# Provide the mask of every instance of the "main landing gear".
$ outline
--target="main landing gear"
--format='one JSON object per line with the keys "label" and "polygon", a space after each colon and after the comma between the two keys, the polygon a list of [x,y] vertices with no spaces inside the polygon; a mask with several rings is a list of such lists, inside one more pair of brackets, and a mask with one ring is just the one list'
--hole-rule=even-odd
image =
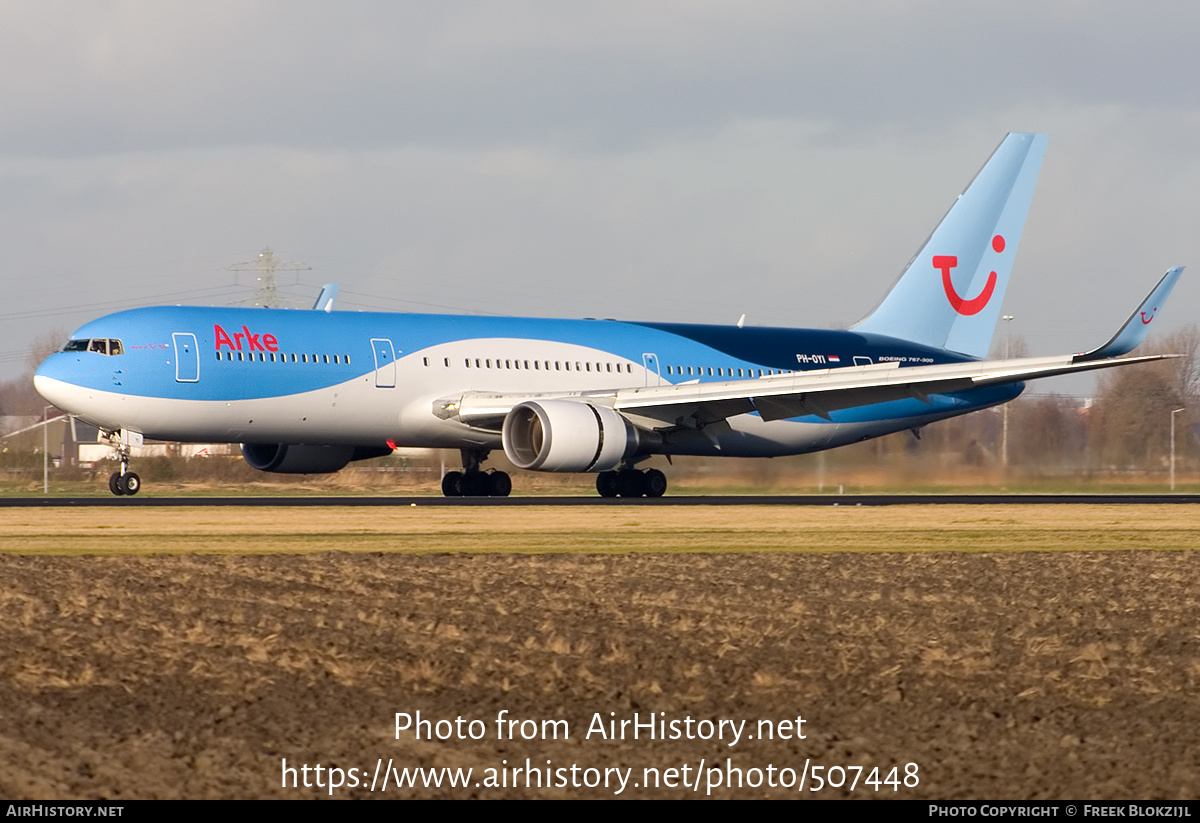
{"label": "main landing gear", "polygon": [[657,469],[639,470],[632,468],[626,468],[615,471],[607,471],[598,473],[596,483],[597,490],[602,497],[609,498],[620,497],[625,498],[645,496],[651,498],[662,497],[667,487],[667,480],[665,475]]}
{"label": "main landing gear", "polygon": [[441,486],[444,497],[508,497],[511,491],[512,483],[508,474],[500,470],[485,472],[480,469],[480,465],[488,456],[488,450],[460,449],[464,467],[463,472],[455,471],[446,472],[442,480]]}
{"label": "main landing gear", "polygon": [[121,440],[120,432],[104,432],[105,437],[108,441],[110,446],[115,449],[120,461],[120,471],[111,474],[108,483],[110,491],[115,495],[120,496],[126,495],[131,496],[137,494],[141,487],[141,481],[137,474],[129,471],[130,447]]}

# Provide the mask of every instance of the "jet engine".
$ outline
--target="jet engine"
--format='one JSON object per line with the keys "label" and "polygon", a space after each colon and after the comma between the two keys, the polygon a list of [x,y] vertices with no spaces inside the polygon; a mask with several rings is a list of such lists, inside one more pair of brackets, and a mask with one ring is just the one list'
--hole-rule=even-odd
{"label": "jet engine", "polygon": [[613,409],[580,401],[552,399],[519,403],[506,415],[502,429],[502,441],[506,456],[517,468],[553,472],[574,472],[605,471],[617,467],[622,460],[636,452],[649,432],[642,432]]}
{"label": "jet engine", "polygon": [[337,472],[353,460],[358,460],[390,454],[391,450],[385,447],[360,447],[345,445],[254,444],[241,444],[243,458],[253,468],[264,472],[308,474]]}

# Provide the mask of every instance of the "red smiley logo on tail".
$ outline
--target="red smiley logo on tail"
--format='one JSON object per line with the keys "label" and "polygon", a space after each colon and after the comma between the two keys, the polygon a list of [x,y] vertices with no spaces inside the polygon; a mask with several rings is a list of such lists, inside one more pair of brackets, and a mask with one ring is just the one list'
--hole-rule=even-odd
{"label": "red smiley logo on tail", "polygon": [[1140,312],[1140,318],[1143,325],[1149,325],[1154,319],[1158,310],[1158,307],[1156,307],[1149,313],[1148,317],[1146,312]]}
{"label": "red smiley logo on tail", "polygon": [[[932,258],[933,268],[941,270],[943,287],[948,301],[957,313],[967,316],[978,314],[987,304],[993,294],[997,279],[996,271],[991,271],[984,287],[980,294],[974,298],[966,299],[960,296],[955,289],[949,272],[958,265],[957,256],[937,255]],[[992,238],[992,249],[999,254],[1006,247],[1003,236],[997,235]]]}

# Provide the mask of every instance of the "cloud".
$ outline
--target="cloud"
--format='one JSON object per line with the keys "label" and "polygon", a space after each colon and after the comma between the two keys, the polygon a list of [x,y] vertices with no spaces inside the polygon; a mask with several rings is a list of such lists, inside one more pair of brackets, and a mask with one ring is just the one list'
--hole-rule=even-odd
{"label": "cloud", "polygon": [[[189,298],[197,289],[218,302],[238,295],[226,265],[253,257],[264,245],[314,266],[304,289],[335,279],[364,306],[417,309],[434,306],[503,313],[731,322],[744,310],[752,324],[847,325],[867,311],[1008,130],[1048,131],[1050,147],[1005,309],[1038,353],[1088,346],[1116,326],[1161,269],[1200,260],[1193,229],[1200,119],[1192,84],[1198,66],[1189,39],[1200,12],[1193,4],[867,2],[840,4],[769,2],[282,3],[261,1],[196,3],[0,3],[6,24],[0,35],[0,256],[13,281],[14,311],[1,312],[15,347],[55,322],[77,324],[113,306]],[[1181,306],[1196,295],[1186,276],[1173,302]]]}

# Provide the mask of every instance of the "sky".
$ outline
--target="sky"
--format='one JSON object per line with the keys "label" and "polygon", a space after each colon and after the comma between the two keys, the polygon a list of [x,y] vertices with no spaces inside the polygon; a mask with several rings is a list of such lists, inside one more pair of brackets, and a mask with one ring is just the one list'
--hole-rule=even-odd
{"label": "sky", "polygon": [[32,343],[124,307],[180,303],[224,305],[252,297],[255,276],[228,270],[265,249],[311,268],[278,275],[286,295],[310,304],[324,282],[341,283],[340,309],[636,319],[780,326],[847,328],[871,310],[1007,131],[1045,131],[1050,143],[1004,305],[1011,332],[1036,355],[1083,351],[1106,341],[1169,266],[1191,265],[1161,317],[1160,333],[1195,322],[1200,290],[1200,94],[1200,3],[1068,0],[845,2],[655,0],[459,2],[251,0],[191,2],[0,2],[0,274],[4,287],[0,380],[25,371]]}

